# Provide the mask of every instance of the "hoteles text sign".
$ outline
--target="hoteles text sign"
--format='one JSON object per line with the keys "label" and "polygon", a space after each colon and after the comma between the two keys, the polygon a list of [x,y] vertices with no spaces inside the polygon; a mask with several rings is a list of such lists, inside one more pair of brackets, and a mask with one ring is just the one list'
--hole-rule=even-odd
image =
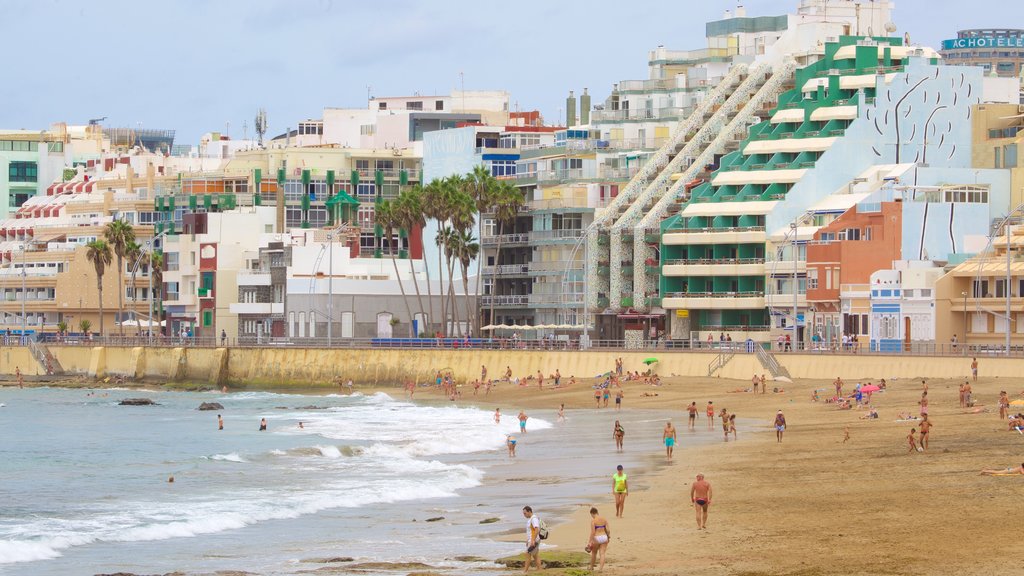
{"label": "hoteles text sign", "polygon": [[942,41],[942,46],[943,50],[973,48],[1024,48],[1024,36],[1018,36],[1016,37],[979,37],[951,39]]}

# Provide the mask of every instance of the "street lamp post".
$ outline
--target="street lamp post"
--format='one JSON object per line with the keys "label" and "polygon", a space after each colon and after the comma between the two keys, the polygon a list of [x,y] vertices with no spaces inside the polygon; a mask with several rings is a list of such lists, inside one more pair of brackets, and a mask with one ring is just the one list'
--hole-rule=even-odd
{"label": "street lamp post", "polygon": [[967,292],[962,290],[963,304],[963,315],[964,319],[963,321],[964,341],[965,349],[968,341],[968,335],[967,328],[968,324],[967,309]]}
{"label": "street lamp post", "polygon": [[792,235],[792,257],[794,266],[793,275],[793,334],[792,336],[794,349],[797,345],[798,333],[798,270],[797,245],[797,222],[795,221],[790,224]]}
{"label": "street lamp post", "polygon": [[22,260],[21,273],[22,281],[21,292],[22,299],[21,311],[22,321],[21,338],[22,344],[26,342],[27,321],[26,310],[26,300],[27,296],[26,287],[27,274],[26,265],[26,254],[27,244],[23,242],[22,246]]}
{"label": "street lamp post", "polygon": [[329,245],[328,295],[327,312],[328,317],[327,330],[328,347],[332,346],[333,303],[333,233],[328,233],[327,238]]}
{"label": "street lamp post", "polygon": [[1010,252],[1011,248],[1011,225],[1008,219],[1005,227],[1006,237],[1006,274],[1004,292],[1006,302],[1005,303],[1005,352],[1008,357],[1010,355],[1011,337],[1011,256]]}

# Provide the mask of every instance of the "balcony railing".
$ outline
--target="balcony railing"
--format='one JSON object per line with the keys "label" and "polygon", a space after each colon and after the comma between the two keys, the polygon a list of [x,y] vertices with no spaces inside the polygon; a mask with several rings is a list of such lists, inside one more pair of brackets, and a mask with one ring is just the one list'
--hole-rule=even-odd
{"label": "balcony railing", "polygon": [[671,298],[743,298],[762,297],[764,293],[757,291],[733,292],[726,292],[670,292],[664,297]]}
{"label": "balcony railing", "polygon": [[765,232],[765,226],[749,226],[747,227],[735,227],[713,228],[670,229],[665,229],[664,234],[679,234],[724,233],[747,232]]}
{"label": "balcony railing", "polygon": [[662,107],[664,108],[613,110],[607,110],[593,111],[591,121],[600,122],[636,121],[651,120],[658,120],[676,118],[688,115],[692,112],[692,108],[676,107]]}
{"label": "balcony railing", "polygon": [[529,304],[530,299],[530,295],[509,295],[487,296],[485,295],[480,297],[481,306],[489,306],[493,304],[497,306],[525,306]]}
{"label": "balcony railing", "polygon": [[709,259],[677,259],[667,260],[663,263],[666,265],[730,265],[753,264],[764,264],[765,258],[711,258]]}
{"label": "balcony railing", "polygon": [[531,237],[531,233],[517,233],[513,234],[509,234],[489,236],[484,236],[482,240],[482,246],[497,246],[500,237],[501,244],[504,246],[515,244],[524,244],[529,242]]}
{"label": "balcony railing", "polygon": [[493,275],[504,276],[521,275],[525,275],[528,273],[530,265],[525,263],[523,264],[511,264],[495,266],[486,266],[482,269],[482,273],[485,277]]}
{"label": "balcony railing", "polygon": [[546,240],[569,239],[576,239],[582,237],[585,231],[581,229],[563,229],[559,230],[536,230],[531,233],[531,241]]}

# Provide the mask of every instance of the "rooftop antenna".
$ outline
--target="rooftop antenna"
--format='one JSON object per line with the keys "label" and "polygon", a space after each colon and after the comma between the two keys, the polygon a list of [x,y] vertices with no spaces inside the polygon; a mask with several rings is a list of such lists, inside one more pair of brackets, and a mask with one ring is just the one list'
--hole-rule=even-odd
{"label": "rooftop antenna", "polygon": [[256,133],[259,147],[263,148],[263,138],[267,128],[267,120],[266,113],[264,108],[260,108],[255,116],[254,125],[254,129]]}

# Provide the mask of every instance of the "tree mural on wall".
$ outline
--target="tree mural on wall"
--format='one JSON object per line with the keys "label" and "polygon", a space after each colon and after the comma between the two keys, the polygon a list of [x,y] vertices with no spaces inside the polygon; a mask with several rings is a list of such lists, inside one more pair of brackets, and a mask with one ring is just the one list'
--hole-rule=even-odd
{"label": "tree mural on wall", "polygon": [[[914,79],[909,72],[900,79],[879,88],[875,106],[866,110],[866,118],[872,122],[875,132],[883,139],[879,145],[871,147],[877,157],[899,164],[907,162],[926,163],[930,151],[934,154],[942,153],[947,162],[956,155],[957,147],[954,131],[961,121],[970,122],[972,110],[970,105],[980,103],[980,97],[976,96],[973,83],[969,81],[964,72],[953,72],[948,91],[944,86],[940,89],[938,83],[944,81],[939,67],[935,67],[933,73]],[[948,102],[942,101],[944,92]]]}

